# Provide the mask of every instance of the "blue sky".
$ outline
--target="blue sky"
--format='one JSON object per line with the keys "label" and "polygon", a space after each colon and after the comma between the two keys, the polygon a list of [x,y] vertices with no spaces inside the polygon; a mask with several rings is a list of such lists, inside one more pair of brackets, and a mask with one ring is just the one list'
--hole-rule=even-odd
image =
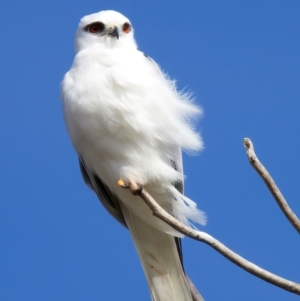
{"label": "blue sky", "polygon": [[[263,183],[249,165],[242,144],[243,137],[250,137],[255,145],[257,154],[271,173],[295,212],[300,216],[299,189],[300,167],[299,157],[300,81],[300,1],[295,1],[129,1],[114,0],[106,1],[14,1],[2,0],[0,4],[1,46],[0,67],[0,133],[1,139],[0,154],[0,300],[150,300],[145,279],[128,232],[107,213],[93,194],[84,184],[79,173],[76,155],[71,146],[63,121],[59,96],[60,81],[73,61],[73,37],[80,18],[87,14],[107,9],[114,9],[126,15],[133,24],[139,48],[152,57],[173,78],[177,79],[179,88],[193,91],[197,102],[203,107],[205,114],[199,125],[205,142],[205,150],[198,156],[184,156],[186,180],[186,192],[208,216],[208,225],[203,229],[249,260],[283,277],[300,282],[299,259],[300,239],[278,208]],[[293,301],[299,298],[260,280],[238,268],[207,246],[186,238],[183,243],[186,270],[207,301],[216,300],[278,300]]]}

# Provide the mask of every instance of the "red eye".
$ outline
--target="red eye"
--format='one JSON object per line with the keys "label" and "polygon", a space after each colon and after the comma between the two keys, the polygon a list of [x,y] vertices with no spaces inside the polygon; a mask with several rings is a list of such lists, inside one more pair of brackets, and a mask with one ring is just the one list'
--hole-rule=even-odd
{"label": "red eye", "polygon": [[101,22],[97,22],[90,24],[88,27],[89,32],[94,33],[99,33],[103,31],[105,27],[103,23]]}
{"label": "red eye", "polygon": [[126,24],[125,22],[123,26],[123,30],[125,33],[129,33],[131,30],[131,25],[130,24],[126,22]]}

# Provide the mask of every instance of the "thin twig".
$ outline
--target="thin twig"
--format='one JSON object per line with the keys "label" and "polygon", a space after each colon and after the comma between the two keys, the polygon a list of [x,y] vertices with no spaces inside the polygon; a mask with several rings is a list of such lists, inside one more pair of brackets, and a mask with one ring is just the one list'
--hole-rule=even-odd
{"label": "thin twig", "polygon": [[[143,188],[138,191],[130,191],[135,195],[139,195],[151,209],[154,215],[181,233],[189,237],[202,242],[210,246],[232,262],[248,272],[272,284],[295,294],[300,295],[300,284],[285,279],[269,272],[248,261],[237,254],[220,242],[208,234],[204,232],[193,229],[185,225],[176,219],[164,210],[152,197],[144,188]],[[124,186],[120,185],[121,187],[126,188],[130,188],[128,185]]]}
{"label": "thin twig", "polygon": [[262,164],[257,157],[255,153],[254,148],[252,141],[248,138],[244,138],[244,145],[246,149],[246,153],[250,163],[264,181],[280,208],[286,217],[300,235],[300,221],[296,215],[291,209],[276,184],[267,170]]}

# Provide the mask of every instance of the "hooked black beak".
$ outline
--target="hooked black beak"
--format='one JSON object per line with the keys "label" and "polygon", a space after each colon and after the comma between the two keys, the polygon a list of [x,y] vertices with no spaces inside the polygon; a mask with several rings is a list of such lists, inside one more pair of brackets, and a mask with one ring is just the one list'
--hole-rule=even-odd
{"label": "hooked black beak", "polygon": [[108,31],[108,35],[112,36],[113,37],[117,37],[115,38],[119,39],[119,32],[117,26],[113,26],[115,27],[109,29]]}

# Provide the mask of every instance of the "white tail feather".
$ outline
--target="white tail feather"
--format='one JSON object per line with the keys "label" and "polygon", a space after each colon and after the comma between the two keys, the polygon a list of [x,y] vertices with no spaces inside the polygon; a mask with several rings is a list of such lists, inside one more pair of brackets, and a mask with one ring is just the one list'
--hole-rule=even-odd
{"label": "white tail feather", "polygon": [[127,206],[121,203],[122,210],[141,262],[147,279],[151,295],[153,301],[192,301],[191,295],[181,263],[174,237],[154,228],[131,213]]}

